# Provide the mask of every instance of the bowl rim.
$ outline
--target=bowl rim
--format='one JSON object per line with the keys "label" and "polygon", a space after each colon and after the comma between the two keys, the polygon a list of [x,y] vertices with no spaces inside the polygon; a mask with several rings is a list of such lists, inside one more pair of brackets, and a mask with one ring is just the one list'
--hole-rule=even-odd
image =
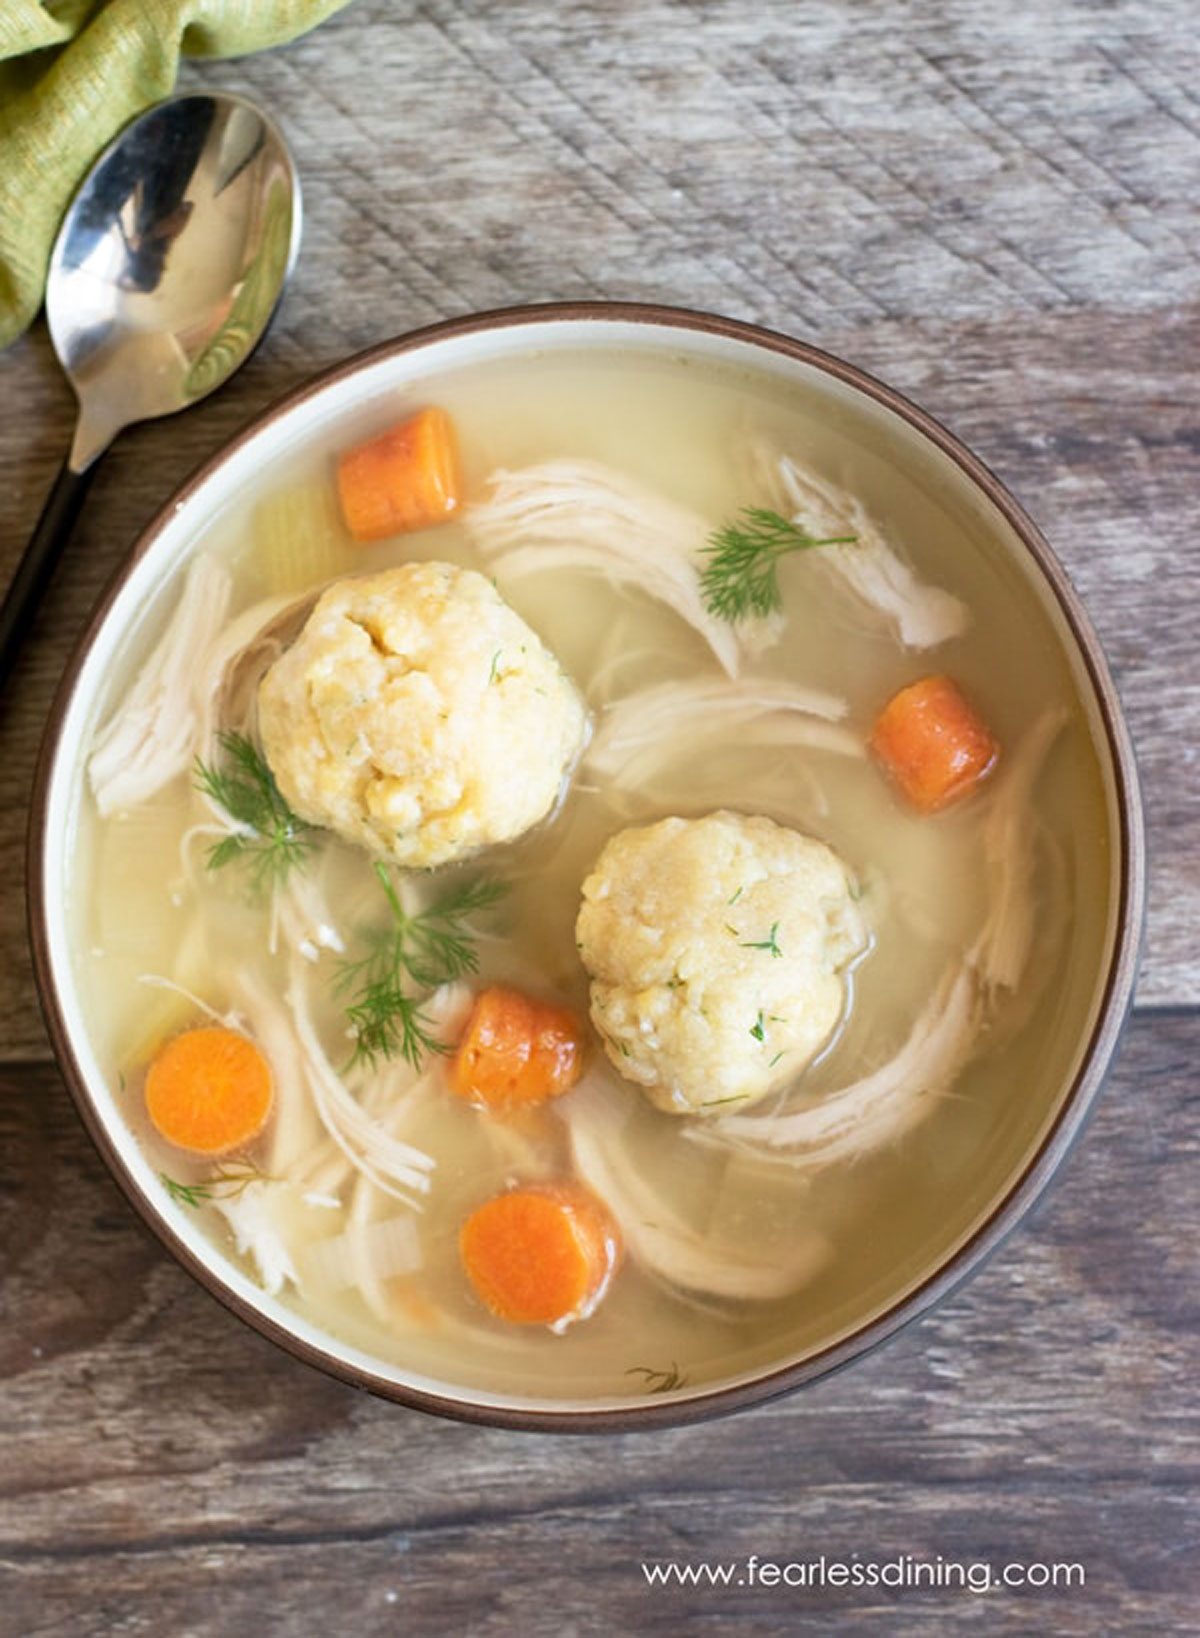
{"label": "bowl rim", "polygon": [[[304,1364],[399,1405],[462,1422],[535,1432],[618,1432],[690,1424],[768,1401],[851,1364],[927,1313],[976,1272],[1036,1204],[1081,1133],[1116,1052],[1134,994],[1146,899],[1145,828],[1134,748],[1105,655],[1082,601],[1042,532],[1000,479],[937,418],[869,372],[813,344],[758,324],[698,309],[643,301],[555,301],[504,306],[435,322],[376,343],[324,368],[276,398],[191,472],[143,527],[117,567],[78,637],[54,695],[34,772],[26,842],[27,915],[36,987],[54,1054],[85,1130],[124,1195],[160,1243],[224,1307]],[[558,323],[637,326],[720,337],[805,364],[893,412],[950,459],[1006,520],[1052,596],[1085,673],[1110,760],[1115,801],[1113,945],[1090,1032],[1060,1106],[1037,1148],[972,1233],[921,1281],[845,1336],[801,1360],[686,1395],[592,1408],[494,1404],[471,1398],[469,1389],[430,1392],[361,1367],[291,1331],[231,1287],[180,1239],[130,1176],[91,1098],[57,994],[52,962],[44,865],[50,847],[46,815],[67,713],[83,665],[128,577],[172,516],[215,472],[273,422],[333,386],[377,364],[440,342],[486,332]]]}

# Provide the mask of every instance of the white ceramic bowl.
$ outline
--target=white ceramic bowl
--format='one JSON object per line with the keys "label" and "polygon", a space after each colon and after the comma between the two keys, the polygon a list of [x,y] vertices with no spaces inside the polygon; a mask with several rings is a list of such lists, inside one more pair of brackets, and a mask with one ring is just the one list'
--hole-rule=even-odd
{"label": "white ceramic bowl", "polygon": [[[300,1358],[400,1402],[471,1420],[553,1429],[618,1428],[682,1421],[764,1399],[842,1365],[923,1312],[976,1266],[1023,1214],[1060,1164],[1102,1081],[1131,997],[1144,894],[1143,838],[1134,760],[1113,685],[1092,629],[1058,562],[1036,528],[990,472],[942,427],[900,395],[850,366],[801,343],[728,320],[674,309],[602,304],[515,309],[453,321],[389,342],[328,372],[275,406],[187,482],[144,533],[94,616],[62,683],[40,761],[31,824],[31,923],[38,980],[53,1043],[82,1118],[116,1179],[165,1246],[231,1309]],[[1072,958],[1086,970],[1070,1048],[1039,1086],[1024,1090],[1035,1111],[1019,1142],[920,1270],[908,1269],[892,1289],[865,1293],[856,1313],[839,1315],[826,1334],[729,1380],[594,1402],[495,1393],[439,1382],[366,1354],[299,1318],[218,1252],[185,1208],[172,1206],[128,1126],[89,1035],[69,912],[73,840],[84,795],[84,751],[108,702],[112,677],[141,624],[169,597],[203,527],[255,484],[263,469],[310,440],[369,421],[371,407],[402,392],[417,396],[443,374],[474,363],[584,347],[748,366],[844,415],[982,523],[989,548],[1028,584],[1070,666],[1099,761],[1111,864],[1102,938]]]}

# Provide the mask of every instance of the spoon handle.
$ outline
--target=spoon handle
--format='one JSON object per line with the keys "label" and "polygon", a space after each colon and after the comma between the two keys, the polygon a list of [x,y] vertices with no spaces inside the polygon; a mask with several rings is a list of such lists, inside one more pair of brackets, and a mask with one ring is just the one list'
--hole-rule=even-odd
{"label": "spoon handle", "polygon": [[38,603],[46,589],[56,562],[78,515],[92,478],[94,463],[81,472],[73,470],[69,458],[64,463],[50,491],[37,524],[5,594],[0,614],[0,688],[6,683]]}

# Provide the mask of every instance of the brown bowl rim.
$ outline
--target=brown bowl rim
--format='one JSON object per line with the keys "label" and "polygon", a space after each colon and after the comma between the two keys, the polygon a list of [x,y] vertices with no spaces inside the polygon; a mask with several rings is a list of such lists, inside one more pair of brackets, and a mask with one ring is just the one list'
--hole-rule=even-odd
{"label": "brown bowl rim", "polygon": [[[766,1402],[848,1366],[924,1315],[972,1275],[1035,1205],[1080,1135],[1115,1054],[1133,998],[1145,904],[1145,837],[1136,761],[1121,706],[1102,648],[1080,598],[1044,535],[998,477],[942,423],[898,390],[822,348],[755,323],[681,306],[627,301],[559,301],[508,306],[438,321],[368,347],[317,373],[276,400],[195,469],[147,524],[115,572],[77,642],[53,700],[35,771],[27,840],[28,918],[37,990],[55,1055],[87,1134],[125,1195],[160,1243],[224,1306],[287,1353],[337,1379],[397,1404],[461,1422],[535,1432],[616,1432],[686,1425]],[[799,1361],[684,1397],[591,1409],[495,1405],[407,1386],[346,1361],[293,1333],[236,1293],[176,1235],[129,1176],[91,1101],[57,998],[50,958],[42,864],[46,841],[46,805],[65,712],[84,661],[122,586],[167,521],[229,457],[273,421],[331,385],[380,361],[444,340],[510,327],[579,321],[633,325],[719,336],[789,357],[849,386],[906,421],[954,462],[1007,520],[1054,596],[1088,677],[1112,759],[1118,821],[1117,912],[1113,955],[1089,1039],[1056,1118],[1031,1158],[972,1235],[915,1287],[850,1334]]]}

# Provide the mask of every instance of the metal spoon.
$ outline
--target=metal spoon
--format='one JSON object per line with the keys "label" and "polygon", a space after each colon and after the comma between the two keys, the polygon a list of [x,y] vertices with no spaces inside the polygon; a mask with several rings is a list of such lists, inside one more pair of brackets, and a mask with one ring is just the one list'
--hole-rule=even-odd
{"label": "metal spoon", "polygon": [[298,250],[301,228],[299,181],[283,139],[274,124],[244,98],[225,93],[181,94],[157,104],[130,123],[98,159],[68,208],[52,253],[45,297],[49,330],[57,354],[78,395],[79,413],[73,443],[0,609],[0,685],[6,679],[27,627],[85,497],[97,459],[123,427],[186,408],[217,388],[240,366],[259,340],[275,309]]}

